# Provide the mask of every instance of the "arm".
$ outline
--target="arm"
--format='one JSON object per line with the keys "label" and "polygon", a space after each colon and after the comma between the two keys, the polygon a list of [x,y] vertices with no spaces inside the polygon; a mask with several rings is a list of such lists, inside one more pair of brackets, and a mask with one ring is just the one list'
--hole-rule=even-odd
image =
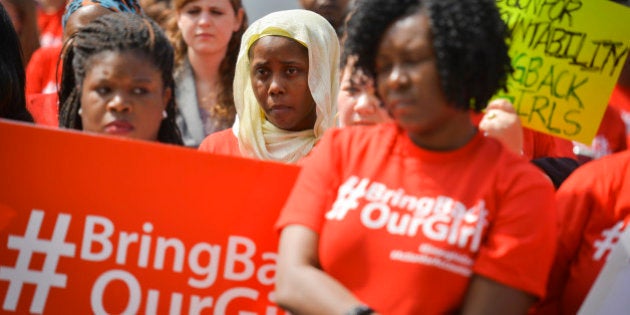
{"label": "arm", "polygon": [[523,291],[504,285],[482,276],[478,275],[474,275],[469,286],[464,302],[461,314],[465,315],[478,314],[490,315],[495,314],[526,314],[529,308],[535,302],[535,297]]}
{"label": "arm", "polygon": [[289,225],[283,229],[280,237],[279,252],[276,286],[276,303],[294,314],[341,314],[362,303],[358,300],[342,285],[319,268],[318,247],[319,235],[313,231],[301,225]]}

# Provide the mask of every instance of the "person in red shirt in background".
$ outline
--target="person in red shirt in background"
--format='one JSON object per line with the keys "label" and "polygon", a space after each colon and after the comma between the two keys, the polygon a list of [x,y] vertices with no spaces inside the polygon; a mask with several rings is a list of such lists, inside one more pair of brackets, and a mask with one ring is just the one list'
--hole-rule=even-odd
{"label": "person in red shirt in background", "polygon": [[60,78],[60,74],[56,76],[57,64],[62,49],[63,35],[62,18],[65,12],[66,0],[38,0],[37,13],[37,21],[40,33],[40,48],[34,52],[31,59],[28,63],[26,68],[27,78],[26,91],[27,95],[41,93],[57,93],[57,88],[56,83]]}
{"label": "person in red shirt in background", "polygon": [[630,223],[630,151],[625,150],[590,162],[580,167],[565,181],[556,194],[558,208],[559,236],[558,248],[549,281],[547,298],[532,313],[539,315],[552,315],[575,314],[580,308],[593,284],[604,265],[611,250]]}
{"label": "person in red shirt in background", "polygon": [[66,0],[37,0],[38,4],[37,9],[37,20],[40,33],[40,43],[41,47],[48,47],[62,44],[63,29],[62,26],[62,18],[65,12]]}

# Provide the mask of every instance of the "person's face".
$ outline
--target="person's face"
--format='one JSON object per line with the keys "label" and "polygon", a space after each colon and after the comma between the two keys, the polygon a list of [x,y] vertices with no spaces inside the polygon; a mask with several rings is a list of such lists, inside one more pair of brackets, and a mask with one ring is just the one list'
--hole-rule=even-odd
{"label": "person's face", "polygon": [[386,30],[378,48],[376,59],[376,67],[378,91],[388,111],[394,120],[414,138],[420,136],[429,135],[441,129],[459,111],[448,103],[441,87],[428,19],[424,13],[417,13],[400,19],[395,22]]}
{"label": "person's face", "polygon": [[340,27],[343,23],[348,10],[348,7],[351,1],[352,0],[300,0],[300,4],[304,9],[316,12],[324,17],[336,28]]}
{"label": "person's face", "polygon": [[229,0],[197,0],[186,3],[181,9],[177,10],[177,22],[182,34],[184,40],[191,50],[201,54],[224,53],[231,38],[233,33],[239,30],[241,26],[243,18],[243,10],[242,8],[235,12]]}
{"label": "person's face", "polygon": [[267,120],[279,128],[292,131],[299,131],[313,128],[316,120],[316,104],[312,97],[308,84],[309,61],[307,48],[295,41],[281,36],[265,36],[256,41],[250,49],[249,55],[250,61],[250,79],[257,100],[264,112]]}
{"label": "person's face", "polygon": [[149,61],[144,55],[134,52],[125,52],[103,51],[89,58],[86,63],[88,68],[81,86],[81,118],[84,131],[143,140],[156,141],[160,125],[163,119],[162,113],[171,97],[172,92],[169,88],[165,88],[160,70]]}
{"label": "person's face", "polygon": [[376,94],[374,81],[371,77],[359,72],[352,73],[352,65],[348,64],[342,72],[340,90],[337,98],[339,121],[340,126],[363,125],[371,125],[380,123],[391,120],[386,110],[380,106],[380,100]]}

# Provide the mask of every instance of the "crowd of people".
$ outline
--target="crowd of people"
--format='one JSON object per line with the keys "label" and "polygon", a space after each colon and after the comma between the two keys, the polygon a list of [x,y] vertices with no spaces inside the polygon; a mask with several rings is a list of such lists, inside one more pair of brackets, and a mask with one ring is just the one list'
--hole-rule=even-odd
{"label": "crowd of people", "polygon": [[112,136],[188,147],[203,152],[299,165],[301,172],[274,228],[280,235],[274,302],[293,314],[576,314],[603,266],[609,253],[599,247],[610,233],[622,233],[630,223],[630,60],[626,60],[594,142],[586,145],[525,128],[509,100],[492,98],[505,88],[514,66],[508,53],[509,33],[494,0],[300,0],[303,9],[278,11],[251,22],[241,0],[0,0],[0,118]]}

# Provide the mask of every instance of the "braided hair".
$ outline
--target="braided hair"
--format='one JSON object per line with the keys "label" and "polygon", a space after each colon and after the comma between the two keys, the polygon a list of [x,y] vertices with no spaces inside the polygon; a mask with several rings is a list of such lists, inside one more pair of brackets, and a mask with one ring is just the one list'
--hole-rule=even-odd
{"label": "braided hair", "polygon": [[375,77],[375,60],[379,45],[385,31],[397,20],[419,12],[426,12],[430,23],[432,39],[442,88],[449,102],[457,108],[479,111],[485,108],[490,98],[500,89],[506,90],[506,80],[512,69],[507,45],[508,31],[500,16],[494,0],[357,0],[352,10],[347,26],[342,59],[343,64],[349,56],[357,55],[354,71],[360,70],[369,75]]}
{"label": "braided hair", "polygon": [[[149,18],[130,13],[112,13],[98,18],[75,33],[67,43],[64,49],[65,53],[62,63],[62,76],[59,93],[59,121],[60,127],[82,130],[83,128],[80,116],[78,112],[80,108],[81,89],[86,73],[90,67],[91,57],[104,51],[124,52],[129,51],[137,52],[145,56],[161,73],[164,86],[174,91],[173,66],[173,50],[168,40],[158,25]],[[165,143],[178,144],[183,144],[180,133],[175,121],[175,98],[171,97],[166,107],[168,117],[162,120],[158,133],[158,141]]]}

